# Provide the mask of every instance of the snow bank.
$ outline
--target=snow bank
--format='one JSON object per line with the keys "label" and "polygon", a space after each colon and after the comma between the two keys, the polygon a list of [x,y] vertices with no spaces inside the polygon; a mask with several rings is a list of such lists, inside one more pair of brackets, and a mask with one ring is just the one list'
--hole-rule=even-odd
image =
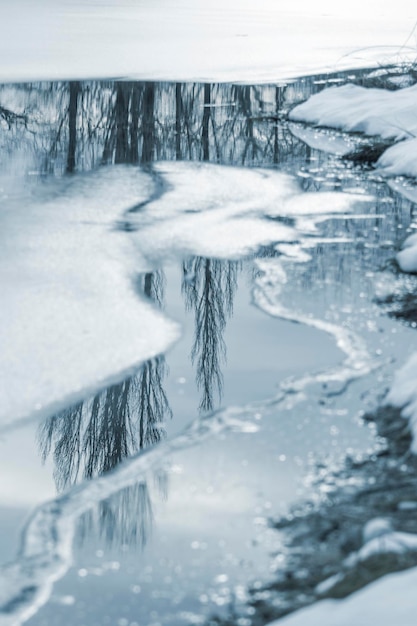
{"label": "snow bank", "polygon": [[0,375],[2,394],[0,409],[0,426],[35,414],[44,415],[61,408],[126,375],[143,361],[165,350],[178,335],[177,327],[139,297],[134,286],[135,258],[126,235],[115,230],[114,223],[128,207],[147,198],[152,190],[152,179],[135,168],[115,167],[49,185],[27,203],[23,202],[4,203],[1,210],[0,281],[2,292],[2,305],[0,311]]}
{"label": "snow bank", "polygon": [[311,607],[299,611],[285,618],[272,622],[268,626],[322,626],[351,626],[355,624],[359,626],[369,626],[374,623],[380,626],[390,626],[397,624],[404,626],[414,626],[416,621],[415,612],[415,590],[417,583],[417,567],[411,570],[386,576],[343,600],[327,600],[319,602]]}
{"label": "snow bank", "polygon": [[398,61],[409,55],[414,56],[413,42],[407,40],[414,26],[415,14],[409,0],[397,0],[395,4],[356,0],[346,3],[317,0],[313,3],[306,0],[210,0],[123,0],[40,0],[36,3],[29,0],[0,0],[3,4],[0,25],[0,57],[5,60],[0,67],[0,81],[83,78],[136,77],[141,79],[267,82],[298,75]]}
{"label": "snow bank", "polygon": [[403,249],[398,253],[396,258],[399,265],[402,271],[406,272],[411,273],[417,272],[417,234],[413,234],[407,238],[403,243]]}
{"label": "snow bank", "polygon": [[301,121],[339,129],[350,132],[360,132],[370,135],[378,135],[386,139],[393,139],[397,140],[413,138],[417,136],[417,85],[397,91],[388,91],[381,89],[371,89],[349,84],[341,87],[335,87],[324,90],[293,109],[290,114],[290,119],[294,121]]}
{"label": "snow bank", "polygon": [[399,175],[417,178],[417,139],[412,139],[410,140],[402,141],[399,143],[392,146],[386,150],[377,162],[377,167],[382,174],[389,176],[394,176]]}
{"label": "snow bank", "polygon": [[[293,109],[289,117],[294,121],[301,121],[351,132],[360,132],[372,136],[379,136],[385,139],[392,139],[399,142],[386,150],[378,160],[376,166],[381,174],[388,176],[402,175],[417,178],[417,85],[396,91],[388,91],[381,89],[371,89],[349,84],[341,87],[324,90]],[[339,142],[333,146],[341,155],[347,152]],[[306,141],[311,145],[311,132],[306,134]],[[332,145],[327,141],[325,149],[332,150]]]}

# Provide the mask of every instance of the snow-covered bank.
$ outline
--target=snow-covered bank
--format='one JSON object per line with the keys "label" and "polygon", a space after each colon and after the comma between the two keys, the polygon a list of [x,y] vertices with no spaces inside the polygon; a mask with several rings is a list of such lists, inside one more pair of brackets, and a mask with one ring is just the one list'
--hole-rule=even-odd
{"label": "snow-covered bank", "polygon": [[[357,132],[399,142],[385,150],[375,166],[381,174],[388,176],[400,175],[417,178],[417,117],[416,113],[417,101],[417,85],[395,91],[363,87],[349,84],[341,87],[330,88],[315,95],[293,109],[289,118],[296,122],[302,122],[339,129],[348,132]],[[333,147],[343,155],[347,151],[340,141],[332,144],[327,142],[325,149],[331,151]],[[308,135],[305,141],[318,143],[315,138]]]}
{"label": "snow-covered bank", "polygon": [[354,624],[361,626],[369,626],[374,623],[380,626],[392,626],[392,624],[401,624],[401,626],[415,626],[415,596],[414,592],[417,581],[417,568],[406,572],[387,576],[341,601],[333,600],[325,600],[280,620],[271,622],[269,626],[324,626],[350,626]]}
{"label": "snow-covered bank", "polygon": [[348,5],[322,0],[312,3],[305,0],[289,1],[261,0],[255,3],[248,0],[217,0],[207,3],[202,0],[181,0],[174,2],[167,0],[91,0],[85,3],[78,0],[44,0],[34,3],[27,0],[17,0],[13,3],[3,0],[0,27],[0,53],[2,59],[7,59],[0,68],[0,81],[16,81],[42,79],[133,77],[144,79],[266,82],[300,75],[401,61],[414,54],[413,40],[409,38],[415,22],[415,15],[408,0],[400,0],[394,4],[382,6],[374,0],[352,2]]}
{"label": "snow-covered bank", "polygon": [[295,107],[290,114],[290,119],[294,121],[302,121],[322,126],[332,127],[349,132],[360,132],[369,135],[378,135],[386,139],[400,140],[414,138],[417,134],[417,117],[416,113],[417,93],[417,85],[396,91],[390,91],[382,89],[366,88],[351,84],[340,87],[334,87],[325,90],[313,96],[303,103]]}

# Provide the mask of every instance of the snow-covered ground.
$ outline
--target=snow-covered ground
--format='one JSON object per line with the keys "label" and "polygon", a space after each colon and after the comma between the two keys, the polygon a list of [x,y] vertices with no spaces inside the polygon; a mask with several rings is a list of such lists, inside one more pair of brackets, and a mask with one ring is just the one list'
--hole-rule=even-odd
{"label": "snow-covered ground", "polygon": [[413,30],[416,18],[412,3],[408,0],[385,4],[374,0],[354,0],[348,3],[320,0],[313,2],[306,0],[211,0],[122,0],[57,0],[41,0],[35,3],[28,0],[1,0],[0,53],[3,62],[0,69],[0,81],[43,79],[134,77],[152,79],[263,82],[305,74],[378,64],[402,60],[415,54],[415,34]]}

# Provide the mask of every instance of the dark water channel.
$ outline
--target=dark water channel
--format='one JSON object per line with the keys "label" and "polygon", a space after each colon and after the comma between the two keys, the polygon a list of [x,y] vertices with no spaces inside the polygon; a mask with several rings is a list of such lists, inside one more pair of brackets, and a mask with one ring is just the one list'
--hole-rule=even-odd
{"label": "dark water channel", "polygon": [[[391,512],[401,529],[416,530],[411,514],[394,515],[400,501],[412,499],[410,493],[394,494],[404,475],[411,486],[416,477],[412,462],[400,462],[407,448],[391,442],[386,417],[376,422],[363,416],[376,411],[395,371],[412,349],[414,331],[377,299],[399,288],[412,293],[415,283],[398,278],[391,261],[406,234],[414,228],[414,205],[367,170],[306,145],[284,118],[290,107],[327,85],[322,76],[278,86],[105,82],[5,85],[0,88],[0,155],[2,200],[39,187],[52,177],[76,176],[104,165],[128,164],[143,168],[158,180],[156,161],[195,161],[250,168],[270,168],[291,174],[304,192],[345,192],[354,198],[352,211],[315,220],[307,215],[297,242],[263,246],[243,257],[218,258],[199,255],[167,258],[137,277],[137,291],[182,325],[182,337],[171,350],[145,363],[135,375],[54,416],[1,435],[0,554],[2,564],[17,559],[20,528],[31,510],[59,494],[71,494],[53,509],[54,520],[67,528],[68,545],[43,546],[34,561],[30,588],[22,584],[19,599],[1,608],[0,625],[27,621],[34,626],[87,625],[147,626],[222,623],[244,626],[259,625],[317,599],[317,584],[341,571],[344,558],[359,547],[361,529],[368,519]],[[376,484],[393,489],[393,499],[383,506],[362,494]],[[401,567],[394,561],[383,564],[375,575]],[[52,564],[58,553],[65,565],[59,572]],[[343,521],[353,516],[356,520],[347,534]],[[53,513],[40,509],[44,527]],[[348,80],[345,74],[331,77],[332,82]],[[117,227],[130,232],[128,219]],[[155,185],[155,196],[166,190]],[[400,566],[414,565],[412,557]]]}

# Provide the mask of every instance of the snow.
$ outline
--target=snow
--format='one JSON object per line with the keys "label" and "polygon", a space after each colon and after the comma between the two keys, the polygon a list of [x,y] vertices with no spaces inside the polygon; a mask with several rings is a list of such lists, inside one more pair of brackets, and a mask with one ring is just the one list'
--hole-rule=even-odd
{"label": "snow", "polygon": [[[289,117],[294,121],[305,122],[350,132],[357,132],[399,142],[385,150],[375,166],[383,176],[402,176],[417,177],[417,85],[394,91],[361,87],[350,83],[341,87],[334,87],[320,92],[292,110]],[[315,134],[310,129],[304,132],[308,144],[320,148],[324,145],[324,149],[342,154],[348,152],[341,141],[334,141],[334,146],[329,140],[325,143],[315,138]],[[297,128],[294,134],[300,136],[300,132]]]}
{"label": "snow", "polygon": [[399,61],[414,55],[414,35],[415,13],[409,0],[383,4],[375,0],[353,1],[348,4],[319,0],[313,3],[306,0],[259,0],[255,3],[249,0],[213,0],[208,3],[203,0],[92,0],[40,0],[34,3],[29,0],[3,1],[0,31],[0,56],[7,60],[0,68],[0,81],[48,79],[129,77],[153,79],[265,82],[306,74]]}
{"label": "snow", "polygon": [[[298,239],[303,222],[298,226],[297,219],[308,215],[318,219],[324,215],[344,213],[350,210],[354,198],[348,194],[338,193],[302,193],[292,177],[273,170],[251,169],[196,163],[167,162],[155,164],[155,171],[162,175],[167,190],[161,197],[151,202],[141,211],[130,216],[131,223],[135,230],[133,234],[138,250],[157,263],[169,257],[183,257],[189,255],[200,255],[209,257],[238,259],[257,250],[259,246],[280,242],[294,241]],[[295,218],[295,228],[269,218],[288,216]]]}
{"label": "snow", "polygon": [[311,607],[301,610],[287,617],[270,623],[269,626],[319,626],[350,626],[354,623],[358,626],[368,626],[373,623],[379,626],[392,626],[392,624],[401,624],[401,626],[415,626],[415,590],[417,583],[417,567],[405,572],[389,575],[373,583],[343,600],[324,600],[319,602]]}
{"label": "snow", "polygon": [[351,84],[340,87],[333,87],[316,94],[303,103],[294,108],[290,114],[290,119],[294,121],[301,121],[336,128],[350,132],[360,132],[370,135],[377,135],[387,139],[408,139],[417,135],[417,117],[416,113],[417,91],[417,85],[396,91],[389,91],[382,89],[366,88]]}
{"label": "snow", "polygon": [[386,150],[377,162],[377,166],[380,172],[381,173],[388,176],[407,176],[413,178],[417,178],[417,139],[412,139],[410,140],[402,141],[392,146]]}
{"label": "snow", "polygon": [[0,425],[4,426],[34,414],[45,415],[76,401],[116,380],[125,377],[143,361],[167,349],[178,336],[178,328],[137,295],[134,280],[137,269],[131,243],[124,234],[115,229],[113,223],[130,206],[145,199],[152,189],[151,178],[134,168],[116,167],[111,169],[104,168],[95,173],[49,184],[37,197],[31,197],[29,208],[24,199],[20,201],[3,202],[0,256],[0,280],[2,287],[2,306],[0,312],[0,328],[2,399],[0,410]]}

